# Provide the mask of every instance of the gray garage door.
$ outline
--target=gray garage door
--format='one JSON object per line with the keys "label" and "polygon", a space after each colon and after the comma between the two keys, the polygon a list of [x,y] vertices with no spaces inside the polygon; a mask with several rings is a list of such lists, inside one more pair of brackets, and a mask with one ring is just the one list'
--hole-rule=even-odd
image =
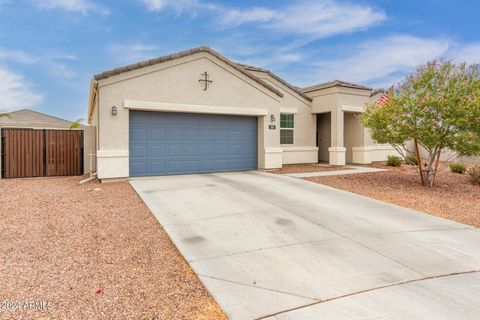
{"label": "gray garage door", "polygon": [[175,174],[217,172],[251,170],[257,169],[257,117],[251,117],[171,113],[130,111],[130,139],[129,143],[130,161],[130,176],[170,175]]}

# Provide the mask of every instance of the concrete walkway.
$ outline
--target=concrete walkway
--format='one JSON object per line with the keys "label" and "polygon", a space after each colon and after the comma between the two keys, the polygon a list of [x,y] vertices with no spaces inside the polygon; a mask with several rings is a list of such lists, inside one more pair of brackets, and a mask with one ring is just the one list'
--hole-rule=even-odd
{"label": "concrete walkway", "polygon": [[258,172],[247,172],[163,177],[131,181],[132,185],[147,204],[201,280],[231,319],[264,319],[275,320],[298,319],[480,319],[480,230],[468,226],[299,179]]}
{"label": "concrete walkway", "polygon": [[296,173],[288,174],[284,174],[287,176],[298,178],[318,177],[323,176],[331,176],[351,174],[367,173],[378,172],[386,171],[385,169],[357,166],[348,166],[348,169],[342,170],[325,171],[315,172]]}

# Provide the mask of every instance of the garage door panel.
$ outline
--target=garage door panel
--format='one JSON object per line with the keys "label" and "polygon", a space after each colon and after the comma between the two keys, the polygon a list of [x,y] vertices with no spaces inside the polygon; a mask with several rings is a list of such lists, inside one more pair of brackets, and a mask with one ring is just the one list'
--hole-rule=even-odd
{"label": "garage door panel", "polygon": [[148,175],[147,165],[148,165],[147,161],[146,160],[144,161],[136,161],[134,162],[130,161],[130,171],[136,175],[139,176],[144,175]]}
{"label": "garage door panel", "polygon": [[199,130],[198,135],[198,140],[207,142],[215,140],[214,139],[214,137],[215,131],[210,129],[203,128]]}
{"label": "garage door panel", "polygon": [[161,160],[159,161],[150,159],[150,160],[148,164],[149,169],[147,173],[145,174],[158,175],[162,175],[166,173],[166,162]]}
{"label": "garage door panel", "polygon": [[183,154],[183,147],[180,145],[170,145],[166,146],[166,154],[169,156],[182,156]]}
{"label": "garage door panel", "polygon": [[210,145],[200,145],[198,149],[198,155],[201,156],[211,156],[214,152],[214,146]]}
{"label": "garage door panel", "polygon": [[228,137],[229,133],[227,128],[219,128],[215,130],[214,139],[216,142],[227,141],[228,141]]}
{"label": "garage door panel", "polygon": [[194,156],[198,155],[198,146],[184,146],[183,149],[183,155],[186,156]]}
{"label": "garage door panel", "polygon": [[182,172],[198,172],[199,169],[198,162],[197,160],[192,161],[190,160],[188,161],[183,161],[182,163],[183,165]]}
{"label": "garage door panel", "polygon": [[216,159],[215,161],[214,159],[215,165],[215,167],[222,171],[228,170],[228,161],[226,160],[220,159]]}
{"label": "garage door panel", "polygon": [[210,115],[152,112],[130,111],[130,176],[161,175],[191,173],[249,170],[257,169],[257,117],[241,117]]}
{"label": "garage door panel", "polygon": [[177,174],[183,172],[183,164],[181,160],[176,160],[174,161],[166,161],[166,168],[167,172],[174,174]]}
{"label": "garage door panel", "polygon": [[198,139],[198,130],[196,129],[192,129],[188,128],[183,130],[183,140],[186,141],[197,141]]}
{"label": "garage door panel", "polygon": [[202,172],[209,172],[214,171],[215,167],[214,161],[212,160],[200,160],[198,161],[199,171]]}
{"label": "garage door panel", "polygon": [[167,128],[166,130],[166,134],[165,139],[168,141],[183,141],[183,137],[182,130],[177,128]]}
{"label": "garage door panel", "polygon": [[148,132],[147,129],[147,127],[136,127],[135,129],[131,130],[130,131],[130,140],[135,141],[140,141],[138,142],[146,141]]}
{"label": "garage door panel", "polygon": [[[165,129],[163,128],[150,128],[148,131],[149,135],[149,140],[152,141],[163,141],[166,137]],[[147,132],[147,129],[145,129],[146,130]]]}
{"label": "garage door panel", "polygon": [[[155,146],[150,146],[149,151],[150,149],[149,156],[154,157],[159,157],[167,155],[166,148],[166,146],[164,145],[157,146],[153,145]],[[133,146],[132,148],[134,148]]]}
{"label": "garage door panel", "polygon": [[222,156],[226,154],[228,154],[228,149],[229,151],[228,145],[216,145],[215,148],[214,155],[217,156]]}
{"label": "garage door panel", "polygon": [[145,127],[148,123],[148,115],[145,113],[141,114],[139,113],[129,119],[130,126],[145,125]]}
{"label": "garage door panel", "polygon": [[147,151],[147,146],[140,146],[134,145],[136,146],[132,146],[130,151],[131,153],[136,155],[137,158],[143,157],[146,158],[148,154]]}
{"label": "garage door panel", "polygon": [[228,154],[231,155],[241,156],[240,157],[244,154],[244,148],[242,146],[238,145],[231,145],[233,146],[229,146]]}

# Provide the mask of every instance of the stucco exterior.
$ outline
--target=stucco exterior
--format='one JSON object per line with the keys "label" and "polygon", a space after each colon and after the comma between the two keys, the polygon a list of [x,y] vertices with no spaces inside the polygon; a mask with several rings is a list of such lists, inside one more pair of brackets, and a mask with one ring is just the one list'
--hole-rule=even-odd
{"label": "stucco exterior", "polygon": [[[384,155],[393,149],[376,145],[371,140],[369,134],[353,116],[362,112],[366,103],[371,101],[371,88],[345,86],[341,83],[306,91],[293,87],[266,70],[236,64],[208,48],[197,48],[190,51],[109,71],[97,76],[92,82],[89,112],[89,123],[97,128],[97,169],[99,179],[112,179],[129,177],[129,111],[134,110],[235,115],[258,117],[258,169],[279,168],[286,164],[319,162],[319,154],[324,158],[327,151],[330,164],[343,166],[346,162],[367,163],[386,159]],[[280,144],[280,114],[294,114],[294,144]],[[207,71],[212,82],[206,91],[198,79]],[[111,114],[114,105],[118,111],[116,115]],[[318,114],[329,114],[324,117]],[[328,150],[323,149],[328,145]]]}
{"label": "stucco exterior", "polygon": [[370,131],[363,126],[356,117],[365,111],[366,104],[378,99],[378,95],[372,96],[372,90],[368,88],[349,87],[345,85],[332,83],[332,85],[327,87],[321,87],[317,89],[311,89],[306,93],[312,100],[311,112],[322,115],[317,122],[317,127],[319,146],[319,159],[324,161],[327,150],[325,150],[325,141],[330,142],[328,150],[329,159],[329,163],[335,165],[343,165],[347,163],[360,164],[368,164],[373,162],[384,161],[388,155],[394,155],[398,153],[389,145],[383,145],[375,143],[371,138]]}

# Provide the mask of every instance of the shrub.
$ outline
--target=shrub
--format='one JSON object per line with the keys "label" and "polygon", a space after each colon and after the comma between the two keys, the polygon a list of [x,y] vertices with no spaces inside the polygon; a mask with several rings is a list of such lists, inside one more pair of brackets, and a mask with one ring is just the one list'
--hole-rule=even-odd
{"label": "shrub", "polygon": [[417,155],[410,155],[406,157],[405,156],[405,161],[407,164],[414,165],[418,165],[418,160],[416,156]]}
{"label": "shrub", "polygon": [[480,185],[480,166],[477,165],[469,169],[468,173],[469,173],[471,181],[472,184],[476,185]]}
{"label": "shrub", "polygon": [[387,158],[387,162],[386,162],[388,166],[392,166],[397,167],[401,166],[402,162],[402,159],[400,157],[396,156],[388,156]]}
{"label": "shrub", "polygon": [[466,171],[466,167],[462,164],[457,163],[453,163],[449,165],[452,172],[460,174],[464,174]]}

